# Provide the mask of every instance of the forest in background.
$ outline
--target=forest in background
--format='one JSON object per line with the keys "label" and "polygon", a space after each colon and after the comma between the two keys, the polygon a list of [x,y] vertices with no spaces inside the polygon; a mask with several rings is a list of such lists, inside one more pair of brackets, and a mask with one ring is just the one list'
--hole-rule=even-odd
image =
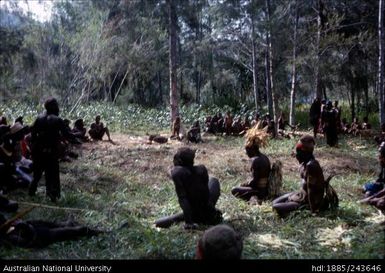
{"label": "forest in background", "polygon": [[[295,105],[308,104],[317,96],[331,100],[340,100],[349,110],[349,118],[366,116],[370,113],[379,111],[379,100],[383,84],[379,87],[379,12],[381,0],[360,1],[356,0],[315,0],[311,1],[289,0],[117,0],[78,1],[63,0],[53,2],[51,21],[43,22],[37,21],[29,14],[23,13],[19,6],[20,1],[10,1],[0,9],[0,92],[3,103],[12,99],[36,104],[49,95],[57,96],[64,107],[73,110],[79,105],[95,101],[109,102],[120,105],[137,104],[147,107],[160,107],[177,105],[228,106],[234,109],[244,108],[260,111],[268,111],[275,118],[283,108],[290,113],[290,123],[295,124]],[[172,115],[179,111],[177,107]]]}

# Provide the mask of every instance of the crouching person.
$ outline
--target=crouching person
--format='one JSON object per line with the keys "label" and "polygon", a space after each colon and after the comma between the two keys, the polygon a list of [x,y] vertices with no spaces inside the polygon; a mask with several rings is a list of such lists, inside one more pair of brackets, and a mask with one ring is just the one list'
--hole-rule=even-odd
{"label": "crouching person", "polygon": [[195,229],[199,224],[210,225],[214,225],[220,223],[222,220],[222,214],[215,207],[220,195],[220,185],[218,180],[214,177],[209,178],[207,168],[203,165],[194,166],[195,151],[186,147],[178,149],[178,150],[174,157],[174,166],[171,172],[171,176],[174,183],[180,206],[183,212],[170,216],[159,219],[155,223],[157,227],[166,228],[170,227],[172,224],[185,221],[185,229]]}

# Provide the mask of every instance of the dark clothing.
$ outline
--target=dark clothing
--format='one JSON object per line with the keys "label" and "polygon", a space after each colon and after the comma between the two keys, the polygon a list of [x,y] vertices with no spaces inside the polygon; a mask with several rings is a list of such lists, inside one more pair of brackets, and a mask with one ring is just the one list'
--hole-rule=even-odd
{"label": "dark clothing", "polygon": [[44,171],[45,172],[46,184],[46,191],[48,196],[52,199],[60,198],[60,183],[59,168],[60,142],[63,137],[71,139],[73,136],[66,126],[63,120],[59,117],[55,115],[50,115],[45,113],[37,118],[31,130],[32,154],[34,178],[30,187],[30,194],[34,194],[36,191],[38,183]]}
{"label": "dark clothing", "polygon": [[326,140],[328,145],[332,147],[337,145],[338,144],[338,140],[337,119],[337,113],[334,109],[326,110],[325,108],[322,114],[323,130],[326,136]]}
{"label": "dark clothing", "polygon": [[310,123],[312,126],[316,126],[318,127],[319,118],[321,117],[321,102],[319,101],[314,101],[311,106],[310,108],[309,115]]}
{"label": "dark clothing", "polygon": [[378,179],[374,182],[370,182],[365,184],[363,188],[364,192],[367,196],[370,196],[375,194],[383,189],[385,185],[385,168],[383,167],[382,166]]}

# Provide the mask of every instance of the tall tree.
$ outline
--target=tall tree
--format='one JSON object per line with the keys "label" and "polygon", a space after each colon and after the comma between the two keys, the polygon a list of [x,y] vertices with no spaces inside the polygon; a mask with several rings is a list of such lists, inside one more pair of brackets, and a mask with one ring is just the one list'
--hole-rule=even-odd
{"label": "tall tree", "polygon": [[179,107],[177,87],[177,20],[176,7],[175,0],[167,0],[168,4],[169,12],[169,66],[170,88],[170,97],[171,119],[171,125],[179,113]]}
{"label": "tall tree", "polygon": [[379,4],[378,25],[378,33],[379,45],[378,68],[378,84],[379,106],[380,114],[379,116],[380,124],[383,124],[385,121],[385,106],[384,104],[385,100],[384,95],[385,97],[384,88],[384,28],[383,24],[384,24],[383,20],[384,12],[384,0],[379,0]]}
{"label": "tall tree", "polygon": [[291,90],[290,95],[291,93],[290,102],[290,110],[289,121],[290,125],[294,126],[295,122],[295,111],[296,91],[297,75],[296,70],[297,48],[297,33],[299,16],[298,9],[298,0],[295,0],[294,11],[294,20],[293,41],[293,45],[292,62],[292,66],[291,70],[292,74],[291,83]]}
{"label": "tall tree", "polygon": [[[256,44],[255,31],[255,16],[254,11],[253,9],[251,16],[251,31],[252,51],[252,59],[253,79],[253,92],[254,96],[255,110],[257,114],[259,110],[258,103],[258,77],[257,56]],[[252,7],[254,7],[255,0],[251,0]]]}
{"label": "tall tree", "polygon": [[278,97],[274,89],[274,84],[273,61],[273,52],[271,34],[271,5],[270,0],[266,0],[266,4],[267,26],[267,32],[266,36],[267,50],[267,58],[266,62],[268,74],[267,77],[269,78],[270,88],[270,92],[272,100],[273,111],[273,116],[275,124],[275,129],[274,127],[276,137],[278,134],[278,111],[279,113]]}

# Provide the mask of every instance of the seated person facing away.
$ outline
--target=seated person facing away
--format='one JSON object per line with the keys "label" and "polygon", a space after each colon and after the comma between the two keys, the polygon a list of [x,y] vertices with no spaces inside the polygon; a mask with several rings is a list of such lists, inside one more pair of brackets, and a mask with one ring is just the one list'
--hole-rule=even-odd
{"label": "seated person facing away", "polygon": [[187,140],[190,142],[196,143],[203,142],[201,135],[201,133],[199,121],[195,121],[192,126],[187,133]]}
{"label": "seated person facing away", "polygon": [[210,228],[204,232],[198,243],[196,250],[196,259],[202,259],[206,260],[210,259],[219,260],[219,259],[226,260],[237,260],[241,259],[243,247],[243,242],[241,236],[234,231],[230,226],[222,224]]}
{"label": "seated person facing away", "polygon": [[254,127],[250,130],[246,132],[246,143],[245,148],[247,156],[251,159],[251,166],[250,170],[252,174],[252,179],[250,182],[243,184],[239,187],[232,188],[232,194],[236,197],[240,198],[248,202],[252,196],[256,197],[260,204],[263,200],[267,198],[268,194],[268,179],[270,174],[271,168],[270,160],[267,156],[260,152],[259,148],[267,145],[268,134],[264,130],[260,130],[256,127]]}
{"label": "seated person facing away", "polygon": [[101,140],[102,140],[103,137],[105,133],[106,134],[108,138],[108,140],[112,142],[108,128],[104,126],[104,125],[100,120],[101,118],[99,114],[95,119],[95,123],[92,123],[91,125],[91,129],[89,130],[89,134],[94,141]]}
{"label": "seated person facing away", "polygon": [[195,151],[187,147],[178,148],[173,160],[174,166],[171,172],[171,176],[174,183],[180,206],[183,212],[171,216],[165,217],[156,221],[156,227],[167,228],[173,224],[178,222],[185,221],[184,229],[193,229],[197,227],[197,224],[212,225],[219,224],[222,220],[222,214],[215,207],[220,195],[220,185],[218,179],[211,177],[209,179],[208,171],[204,165],[194,165]]}
{"label": "seated person facing away", "polygon": [[313,136],[305,135],[299,141],[296,145],[296,152],[295,157],[301,165],[300,170],[300,174],[302,179],[301,184],[301,189],[296,192],[291,192],[279,197],[273,201],[273,208],[277,211],[280,216],[284,216],[290,212],[302,208],[309,208],[312,213],[317,213],[330,207],[334,207],[338,206],[338,198],[332,187],[329,185],[330,177],[325,181],[322,168],[319,163],[315,158],[313,154],[315,143]]}
{"label": "seated person facing away", "polygon": [[100,231],[94,230],[84,226],[79,225],[70,221],[64,222],[52,222],[37,220],[32,220],[24,221],[19,219],[7,224],[6,218],[0,213],[0,242],[27,248],[40,248],[45,247],[53,243],[63,241],[80,239],[80,237],[89,237],[97,235],[102,232]]}
{"label": "seated person facing away", "polygon": [[381,169],[379,176],[376,181],[366,183],[363,187],[363,191],[367,197],[372,195],[380,191],[384,188],[385,182],[385,142],[382,142],[378,150],[378,159]]}

